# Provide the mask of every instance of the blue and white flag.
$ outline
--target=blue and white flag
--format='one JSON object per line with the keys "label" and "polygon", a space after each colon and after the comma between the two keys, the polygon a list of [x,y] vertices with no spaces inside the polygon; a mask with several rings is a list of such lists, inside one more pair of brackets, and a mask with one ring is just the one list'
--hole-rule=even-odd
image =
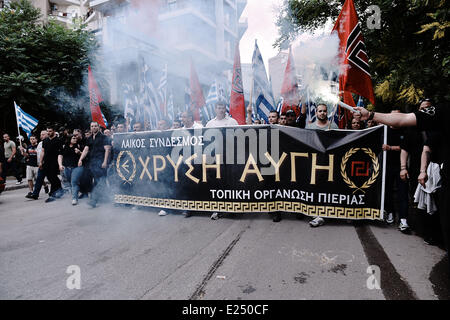
{"label": "blue and white flag", "polygon": [[171,93],[170,92],[169,97],[167,103],[167,116],[171,122],[175,119],[174,106],[173,98],[173,94]]}
{"label": "blue and white flag", "polygon": [[134,120],[136,110],[137,108],[137,98],[135,94],[132,86],[128,84],[124,84],[122,88],[123,88],[124,104],[124,118],[133,118]]}
{"label": "blue and white flag", "polygon": [[266,123],[268,123],[268,118],[270,111],[275,110],[275,105],[270,84],[268,80],[263,60],[256,41],[255,42],[255,48],[253,54],[252,60],[253,82],[253,89],[255,102],[254,107],[259,118],[265,120]]}
{"label": "blue and white flag", "polygon": [[281,114],[282,108],[284,100],[283,96],[282,98],[281,96],[279,102],[277,105],[277,111],[280,116]]}
{"label": "blue and white flag", "polygon": [[100,111],[102,116],[102,118],[104,122],[106,127],[108,127],[108,123],[105,116],[104,116],[103,112]]}
{"label": "blue and white flag", "polygon": [[307,123],[310,123],[315,122],[316,118],[316,105],[310,98],[310,94],[309,89],[307,89],[306,100],[307,119],[306,118]]}
{"label": "blue and white flag", "polygon": [[32,130],[37,126],[38,122],[38,120],[26,113],[14,102],[15,110],[17,118],[17,126],[21,128],[26,132],[28,137],[30,137]]}
{"label": "blue and white flag", "polygon": [[162,71],[163,73],[160,79],[160,83],[158,87],[158,92],[160,100],[160,105],[157,106],[160,107],[160,112],[161,112],[163,116],[167,116],[167,64],[165,64],[165,66]]}
{"label": "blue and white flag", "polygon": [[217,81],[215,79],[214,81],[210,88],[208,95],[206,99],[206,104],[205,106],[201,108],[201,113],[204,120],[207,121],[214,118],[215,116],[215,109],[214,111],[215,106],[218,101],[219,98],[218,93]]}
{"label": "blue and white flag", "polygon": [[136,120],[144,123],[148,121],[152,129],[157,127],[157,122],[161,119],[160,108],[160,98],[156,90],[153,85],[151,75],[151,70],[144,60],[141,81],[141,99],[140,103],[142,107],[142,113],[140,118],[136,117]]}
{"label": "blue and white flag", "polygon": [[365,108],[364,102],[363,101],[362,96],[359,96],[358,102],[357,103],[357,107],[361,107]]}

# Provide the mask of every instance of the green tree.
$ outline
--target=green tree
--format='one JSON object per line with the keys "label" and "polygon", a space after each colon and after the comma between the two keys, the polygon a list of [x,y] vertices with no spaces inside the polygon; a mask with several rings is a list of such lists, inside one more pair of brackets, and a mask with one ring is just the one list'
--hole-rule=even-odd
{"label": "green tree", "polygon": [[[409,109],[423,97],[431,97],[437,101],[450,101],[449,79],[450,71],[449,29],[450,25],[449,18],[450,10],[447,0],[354,0],[355,5],[359,18],[367,50],[376,99],[376,110],[388,110],[395,105]],[[328,22],[335,22],[343,5],[344,1],[332,0],[285,0],[277,20],[280,36],[275,45],[283,47],[302,32],[310,32],[322,27]],[[381,10],[381,29],[368,29],[366,21],[374,14],[366,9],[372,5],[377,5]]]}
{"label": "green tree", "polygon": [[43,24],[40,20],[40,11],[32,6],[28,0],[22,0],[9,3],[0,13],[0,112],[2,120],[0,125],[8,131],[14,132],[15,120],[13,101],[17,102],[26,112],[31,114],[42,122],[49,121],[63,123],[81,121],[87,116],[84,111],[89,102],[87,90],[83,85],[91,58],[90,53],[95,51],[96,41],[83,25],[73,31],[53,21]]}

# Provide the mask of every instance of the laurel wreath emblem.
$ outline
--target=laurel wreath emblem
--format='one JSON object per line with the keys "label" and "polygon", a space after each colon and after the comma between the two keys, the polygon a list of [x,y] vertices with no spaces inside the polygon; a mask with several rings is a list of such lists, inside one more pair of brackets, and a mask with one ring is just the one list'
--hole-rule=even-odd
{"label": "laurel wreath emblem", "polygon": [[[379,162],[377,157],[375,153],[369,148],[351,148],[344,156],[342,159],[340,170],[341,168],[341,174],[345,183],[352,189],[356,189],[352,192],[354,193],[360,190],[365,193],[364,189],[368,189],[376,180],[378,176],[379,172]],[[360,187],[356,186],[354,182],[350,180],[346,173],[346,164],[350,157],[354,154],[360,150],[361,150],[368,154],[372,161],[373,165],[373,172],[371,177]]]}
{"label": "laurel wreath emblem", "polygon": [[[121,151],[118,156],[116,163],[116,169],[119,176],[127,183],[131,184],[136,174],[136,163],[134,158],[130,151]],[[126,153],[127,153],[131,159],[133,164],[133,170],[131,176],[127,179],[122,173],[120,169],[120,161],[125,152]]]}

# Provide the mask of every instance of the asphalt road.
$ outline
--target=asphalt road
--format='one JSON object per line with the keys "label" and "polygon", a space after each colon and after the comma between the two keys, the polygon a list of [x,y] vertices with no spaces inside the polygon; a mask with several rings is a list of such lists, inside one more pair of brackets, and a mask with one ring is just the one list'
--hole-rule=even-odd
{"label": "asphalt road", "polygon": [[[24,199],[25,189],[4,192],[0,197],[0,299],[191,299],[196,300],[219,299],[281,299],[285,300],[320,299],[448,299],[448,285],[445,280],[445,252],[437,247],[426,245],[418,236],[401,234],[395,227],[376,222],[349,224],[344,221],[330,221],[322,227],[313,229],[307,224],[308,218],[299,221],[291,214],[285,214],[281,223],[274,223],[266,214],[238,215],[213,221],[206,213],[198,213],[187,219],[179,213],[160,217],[155,209],[137,210],[107,204],[91,210],[83,199],[78,206],[72,206],[68,198],[46,204],[43,198],[36,201]],[[79,266],[82,289],[68,289],[66,280],[73,275],[66,272],[69,266]],[[371,264],[380,267],[380,289],[374,288],[367,269]]]}

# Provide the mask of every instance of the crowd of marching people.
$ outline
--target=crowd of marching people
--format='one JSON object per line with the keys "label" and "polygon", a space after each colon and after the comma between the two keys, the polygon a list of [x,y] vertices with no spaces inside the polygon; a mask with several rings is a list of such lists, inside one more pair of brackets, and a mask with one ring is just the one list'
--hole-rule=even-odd
{"label": "crowd of marching people", "polygon": [[[108,173],[112,171],[112,137],[117,133],[188,128],[238,126],[237,121],[228,115],[225,103],[220,101],[215,106],[216,117],[204,124],[194,121],[194,114],[189,110],[183,112],[175,120],[163,119],[159,120],[156,128],[151,128],[148,123],[117,121],[107,128],[101,128],[97,122],[92,122],[89,129],[84,131],[79,128],[72,129],[48,125],[29,137],[29,142],[25,143],[23,138],[13,141],[8,133],[2,134],[3,142],[0,147],[1,176],[4,182],[7,174],[15,176],[18,184],[22,184],[24,176],[29,190],[25,197],[36,201],[41,195],[42,187],[49,197],[44,202],[50,202],[63,198],[70,198],[72,205],[77,205],[80,199],[87,198],[88,204],[94,208],[104,199],[108,185]],[[436,196],[436,191],[440,188],[439,165],[439,140],[441,136],[431,131],[406,130],[389,126],[387,143],[382,145],[387,154],[386,164],[385,221],[391,225],[397,220],[399,230],[404,233],[410,233],[409,221],[413,219],[416,229],[420,229],[427,244],[437,244],[442,243],[439,214],[439,201]],[[276,111],[271,111],[268,117],[268,124],[288,126],[319,130],[338,129],[337,125],[329,120],[328,109],[325,104],[317,104],[314,123],[307,121],[305,105],[295,111],[290,109],[280,114]],[[378,125],[373,117],[363,121],[360,115],[355,114],[346,126],[350,130],[360,130]],[[323,225],[326,221],[321,217],[315,217],[309,223],[312,228]],[[425,99],[420,104],[418,110],[424,110],[432,105],[431,100]],[[281,212],[272,213],[273,222],[281,221]],[[223,215],[214,211],[210,217],[215,220]],[[158,214],[162,216],[168,213],[162,209]],[[184,212],[186,217],[190,217],[191,212]],[[297,218],[302,219],[303,215],[298,214]],[[400,113],[398,109],[391,113]]]}

